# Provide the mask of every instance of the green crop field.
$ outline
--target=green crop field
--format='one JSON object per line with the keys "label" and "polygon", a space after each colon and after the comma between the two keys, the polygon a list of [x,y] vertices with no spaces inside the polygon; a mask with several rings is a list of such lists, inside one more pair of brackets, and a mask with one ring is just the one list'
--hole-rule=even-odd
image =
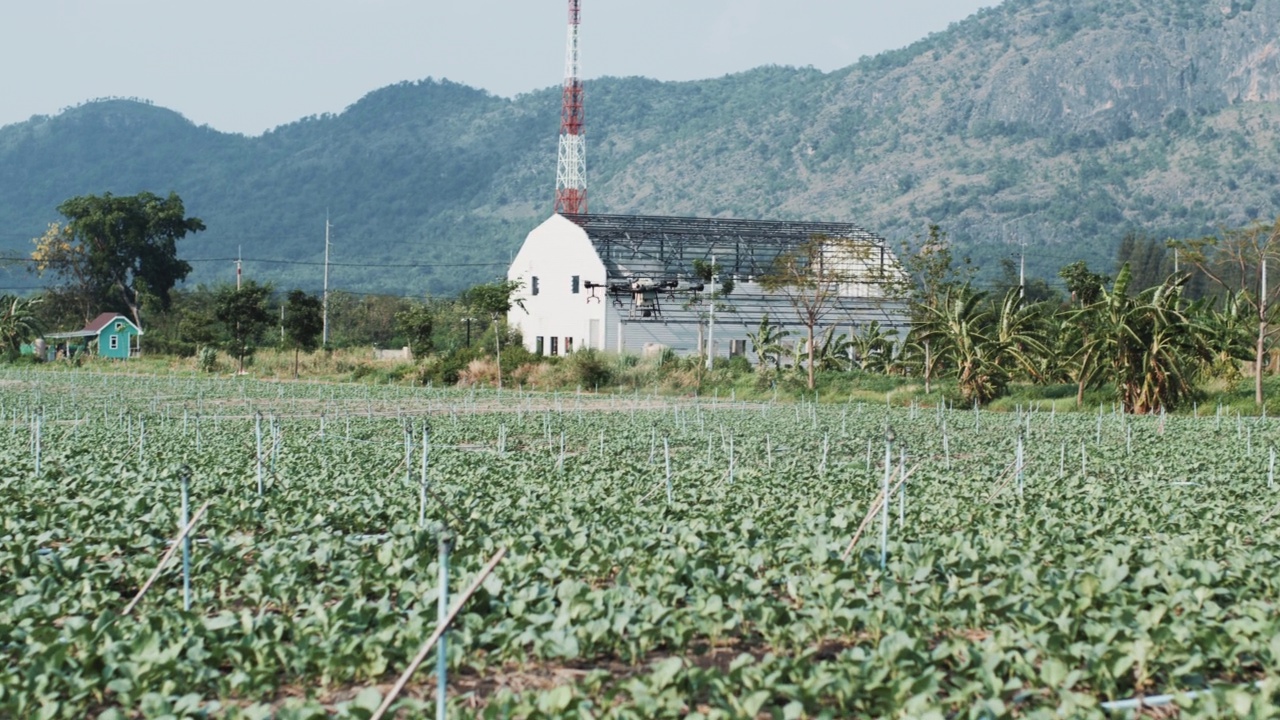
{"label": "green crop field", "polygon": [[[12,370],[0,373],[0,718],[369,718],[437,626],[440,533],[451,535],[450,592],[460,611],[447,636],[448,717],[518,718],[1109,717],[1105,702],[1171,694],[1183,717],[1276,717],[1280,690],[1280,497],[1272,478],[1280,423],[1200,408],[1196,416],[1129,418],[1104,408],[1073,414],[851,404],[742,404],[728,398],[556,395]],[[389,718],[435,714],[434,649],[396,700]],[[175,552],[135,607],[128,609],[180,532],[183,478],[189,478],[189,514],[208,504],[190,535],[190,593],[183,593],[183,552]],[[505,547],[505,555],[472,596],[458,602],[486,562]],[[887,481],[890,502],[874,508]],[[1173,707],[1144,710],[1168,718]]]}

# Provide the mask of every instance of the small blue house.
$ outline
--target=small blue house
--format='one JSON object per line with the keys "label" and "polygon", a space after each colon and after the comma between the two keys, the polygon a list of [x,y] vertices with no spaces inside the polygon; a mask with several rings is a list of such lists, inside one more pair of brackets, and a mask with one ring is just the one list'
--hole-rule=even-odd
{"label": "small blue house", "polygon": [[83,352],[90,352],[96,344],[96,354],[101,357],[117,359],[127,359],[138,354],[138,345],[137,338],[144,333],[126,316],[116,313],[103,313],[89,323],[81,330],[69,332],[48,334],[44,337],[51,343],[51,351],[54,356],[68,357]]}

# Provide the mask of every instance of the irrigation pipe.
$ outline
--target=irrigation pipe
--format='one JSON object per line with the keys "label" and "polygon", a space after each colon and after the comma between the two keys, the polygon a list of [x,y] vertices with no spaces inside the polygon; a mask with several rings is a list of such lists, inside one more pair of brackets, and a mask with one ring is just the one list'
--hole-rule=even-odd
{"label": "irrigation pipe", "polygon": [[435,644],[444,633],[468,600],[479,588],[482,583],[493,571],[505,555],[507,549],[503,547],[493,556],[455,603],[453,607],[441,621],[435,630],[393,686],[381,704],[372,715],[370,720],[380,720],[386,713],[407,684],[410,678],[426,658]]}
{"label": "irrigation pipe", "polygon": [[[1202,690],[1198,691],[1189,691],[1177,694],[1170,694],[1135,698],[1101,703],[1100,708],[1106,712],[1120,712],[1165,706],[1175,703],[1179,698],[1193,700],[1205,695],[1213,694],[1213,690]],[[1260,681],[1253,684],[1254,688],[1261,688],[1264,683]]]}
{"label": "irrigation pipe", "polygon": [[136,595],[124,609],[121,615],[129,615],[160,575],[166,563],[171,559],[186,537],[202,517],[208,508],[211,501],[206,501],[199,509],[188,524],[180,532],[161,559],[150,577]]}

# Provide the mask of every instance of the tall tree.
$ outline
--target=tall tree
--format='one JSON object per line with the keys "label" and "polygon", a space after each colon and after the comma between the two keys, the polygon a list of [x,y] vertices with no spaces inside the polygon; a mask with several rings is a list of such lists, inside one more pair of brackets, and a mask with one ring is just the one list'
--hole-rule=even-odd
{"label": "tall tree", "polygon": [[399,332],[404,335],[415,358],[424,357],[433,350],[433,335],[435,327],[435,317],[430,306],[426,304],[414,303],[411,307],[396,314],[396,325]]}
{"label": "tall tree", "polygon": [[[957,259],[954,255],[946,233],[938,224],[931,224],[926,235],[917,235],[905,245],[903,254],[904,266],[909,282],[898,288],[899,293],[907,298],[913,324],[925,323],[935,316],[947,297],[972,280],[976,272],[969,257]],[[936,361],[933,335],[919,333],[911,344],[919,347],[922,355],[923,376],[926,393],[931,392],[931,384]]]}
{"label": "tall tree", "polygon": [[461,300],[464,306],[476,312],[489,314],[495,325],[495,336],[496,358],[498,366],[498,388],[502,388],[501,348],[502,320],[515,306],[524,309],[523,299],[513,297],[523,286],[523,280],[506,280],[473,286],[462,293]]}
{"label": "tall tree", "polygon": [[1264,403],[1262,379],[1266,361],[1266,344],[1270,317],[1280,298],[1280,285],[1274,273],[1268,278],[1268,270],[1280,267],[1280,217],[1273,224],[1255,223],[1243,228],[1226,231],[1219,235],[1173,243],[1184,260],[1228,294],[1234,294],[1237,301],[1250,308],[1257,325],[1256,345],[1254,357],[1255,403],[1260,410]]}
{"label": "tall tree", "polygon": [[64,226],[53,226],[36,244],[32,257],[36,272],[53,274],[76,289],[86,304],[86,319],[105,307],[92,308],[88,303],[99,303],[126,310],[141,328],[142,295],[154,296],[162,308],[169,308],[169,291],[189,274],[191,266],[178,257],[176,242],[188,234],[205,230],[205,225],[199,218],[187,217],[181,198],[173,192],[165,199],[145,191],[135,196],[90,195],[71,198],[60,205],[57,210],[68,220]]}
{"label": "tall tree", "polygon": [[1073,302],[1078,302],[1082,307],[1095,303],[1101,296],[1109,278],[1091,271],[1084,261],[1077,261],[1061,268],[1058,274],[1065,281]]}
{"label": "tall tree", "polygon": [[1131,266],[1131,287],[1145,289],[1162,284],[1175,271],[1174,260],[1166,243],[1140,233],[1128,233],[1123,237],[1117,252],[1116,269],[1127,265]]}
{"label": "tall tree", "polygon": [[227,285],[218,291],[215,303],[215,316],[224,327],[228,338],[227,351],[238,359],[238,372],[244,373],[244,359],[254,352],[272,318],[267,306],[271,291],[270,285],[261,285],[250,279],[240,289]]}
{"label": "tall tree", "polygon": [[807,388],[812,391],[815,387],[816,331],[838,300],[851,284],[889,283],[890,277],[878,277],[880,271],[872,260],[873,245],[855,240],[815,234],[796,247],[779,254],[768,272],[758,280],[767,292],[782,294],[789,300],[801,325],[805,327],[807,336]]}
{"label": "tall tree", "polygon": [[314,352],[319,346],[320,337],[323,329],[322,300],[316,295],[307,293],[299,289],[295,289],[288,294],[285,308],[283,324],[286,347],[295,350],[294,379],[298,379],[299,357],[300,351]]}

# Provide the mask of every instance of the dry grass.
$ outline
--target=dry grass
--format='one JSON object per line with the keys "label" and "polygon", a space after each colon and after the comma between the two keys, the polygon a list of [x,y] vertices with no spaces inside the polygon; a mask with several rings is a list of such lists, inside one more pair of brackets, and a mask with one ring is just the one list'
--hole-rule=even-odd
{"label": "dry grass", "polygon": [[475,359],[470,362],[467,367],[459,372],[457,385],[461,387],[483,386],[498,387],[499,366],[495,361],[486,359]]}
{"label": "dry grass", "polygon": [[[414,368],[413,363],[374,360],[371,348],[354,348],[298,354],[298,374],[301,379],[346,381],[372,375],[396,377],[405,375]],[[95,372],[131,374],[204,374],[199,367],[198,357],[145,355],[126,361],[112,360],[93,357],[84,359],[78,367]],[[287,380],[294,378],[294,351],[264,348],[245,360],[245,374],[258,379]],[[212,374],[227,376],[236,374],[237,359],[219,351]],[[53,370],[63,367],[70,369],[75,366],[68,363],[50,363],[42,367]]]}

